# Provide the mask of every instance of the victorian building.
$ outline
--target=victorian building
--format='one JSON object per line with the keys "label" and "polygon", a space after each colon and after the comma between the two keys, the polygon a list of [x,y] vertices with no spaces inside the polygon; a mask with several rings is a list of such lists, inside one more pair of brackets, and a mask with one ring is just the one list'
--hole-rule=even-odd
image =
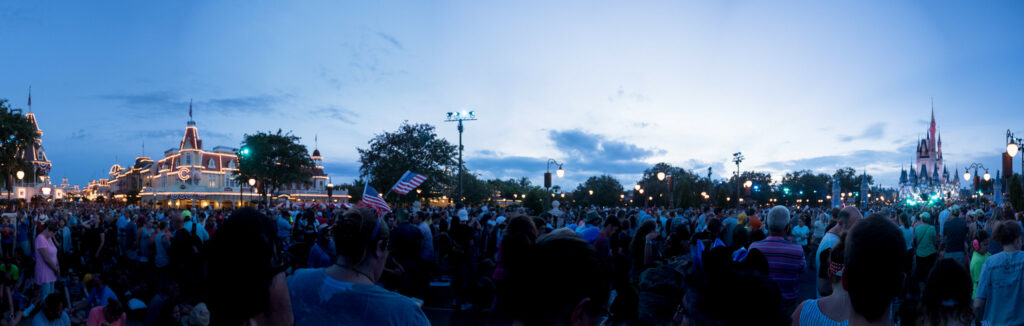
{"label": "victorian building", "polygon": [[[225,146],[216,146],[209,150],[204,149],[197,126],[191,115],[178,146],[163,151],[163,157],[155,161],[149,157],[137,157],[133,165],[125,167],[115,164],[109,169],[109,178],[91,181],[85,191],[92,197],[103,196],[126,201],[132,196],[138,196],[142,204],[148,206],[182,208],[211,206],[216,209],[239,206],[254,200],[261,200],[255,189],[246,182],[239,183],[233,178],[238,169],[238,149]],[[328,176],[324,171],[319,150],[315,149],[311,156],[316,166],[310,170],[311,178],[308,182],[287,185],[274,195],[275,199],[328,202]],[[333,192],[332,200],[343,202],[348,199],[347,192]]]}
{"label": "victorian building", "polygon": [[26,119],[31,123],[38,135],[27,147],[22,149],[18,154],[28,165],[28,169],[20,171],[22,178],[11,177],[15,185],[13,194],[6,194],[14,198],[23,199],[30,202],[34,199],[53,200],[63,199],[69,187],[60,187],[53,185],[50,175],[52,164],[47,157],[42,142],[43,131],[39,128],[36,116],[32,111],[31,91],[28,98],[28,111],[25,115]]}

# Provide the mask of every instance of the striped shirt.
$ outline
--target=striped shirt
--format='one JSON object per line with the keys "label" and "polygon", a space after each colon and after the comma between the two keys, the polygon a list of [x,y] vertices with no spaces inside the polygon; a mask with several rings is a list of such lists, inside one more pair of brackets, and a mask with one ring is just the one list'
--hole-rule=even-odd
{"label": "striped shirt", "polygon": [[778,284],[782,293],[783,299],[790,300],[795,300],[798,296],[798,285],[799,277],[805,266],[805,262],[802,247],[786,240],[782,237],[778,236],[769,236],[764,240],[756,242],[750,245],[750,250],[757,249],[766,257],[769,264],[769,277]]}

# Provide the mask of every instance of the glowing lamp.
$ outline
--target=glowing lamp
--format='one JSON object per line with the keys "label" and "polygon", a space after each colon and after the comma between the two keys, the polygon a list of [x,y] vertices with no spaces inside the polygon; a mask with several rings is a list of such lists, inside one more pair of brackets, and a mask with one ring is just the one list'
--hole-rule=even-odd
{"label": "glowing lamp", "polygon": [[663,172],[658,172],[657,175],[657,179],[660,181],[664,181],[666,174]]}
{"label": "glowing lamp", "polygon": [[983,176],[984,181],[988,181],[992,178],[991,177],[987,170]]}
{"label": "glowing lamp", "polygon": [[640,195],[641,193],[641,196],[644,192],[644,191],[643,189],[639,189],[638,191]]}
{"label": "glowing lamp", "polygon": [[588,190],[589,195],[591,195],[591,197],[594,193],[594,191],[592,190]]}
{"label": "glowing lamp", "polygon": [[560,166],[559,165],[559,169],[556,171],[556,175],[560,178],[563,177],[565,173],[564,169]]}
{"label": "glowing lamp", "polygon": [[963,175],[963,177],[965,181],[969,181],[970,179],[970,173],[966,171],[965,171]]}
{"label": "glowing lamp", "polygon": [[250,178],[248,181],[248,183],[251,187],[255,185],[256,184],[256,180],[254,178]]}
{"label": "glowing lamp", "polygon": [[42,187],[41,190],[44,196],[49,196],[51,192],[51,188],[49,187]]}
{"label": "glowing lamp", "polygon": [[[641,188],[642,187],[638,184],[637,183],[634,187],[634,190],[639,191]],[[19,178],[20,180],[20,175]],[[19,172],[20,174],[20,171]]]}
{"label": "glowing lamp", "polygon": [[1011,141],[1011,142],[1007,144],[1007,153],[1010,157],[1014,157],[1017,153],[1019,149],[1018,145],[1015,142]]}
{"label": "glowing lamp", "polygon": [[20,171],[20,170],[16,172],[16,175],[19,180],[21,180],[23,179],[25,174],[24,171]]}

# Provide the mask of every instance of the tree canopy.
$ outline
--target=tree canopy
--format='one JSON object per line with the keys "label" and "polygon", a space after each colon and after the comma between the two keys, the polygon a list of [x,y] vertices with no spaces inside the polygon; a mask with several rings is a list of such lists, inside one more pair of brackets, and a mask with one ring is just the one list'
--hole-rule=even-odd
{"label": "tree canopy", "polygon": [[19,170],[25,171],[28,175],[29,162],[26,162],[20,154],[26,148],[32,144],[36,139],[39,136],[35,128],[25,115],[23,114],[21,109],[11,108],[7,99],[0,99],[0,172],[4,175],[3,179],[7,190],[11,191],[15,182],[13,175]]}
{"label": "tree canopy", "polygon": [[[434,126],[427,124],[411,124],[404,122],[397,130],[376,135],[368,142],[368,148],[357,148],[360,156],[360,175],[373,187],[383,193],[387,192],[401,177],[407,170],[424,175],[428,178],[420,187],[423,191],[421,197],[439,197],[443,195],[452,196],[457,186],[457,176],[449,171],[457,171],[456,152],[458,147],[437,136]],[[412,202],[416,196],[402,196],[396,201],[403,202]],[[465,184],[468,180],[476,178],[466,173],[464,180],[467,196],[470,185]]]}
{"label": "tree canopy", "polygon": [[284,133],[279,129],[276,133],[260,132],[245,135],[239,151],[239,168],[233,178],[240,184],[247,184],[248,179],[253,178],[257,180],[257,185],[262,195],[275,195],[283,185],[291,183],[308,184],[310,180],[314,164],[305,146],[299,143],[300,138],[290,133]]}

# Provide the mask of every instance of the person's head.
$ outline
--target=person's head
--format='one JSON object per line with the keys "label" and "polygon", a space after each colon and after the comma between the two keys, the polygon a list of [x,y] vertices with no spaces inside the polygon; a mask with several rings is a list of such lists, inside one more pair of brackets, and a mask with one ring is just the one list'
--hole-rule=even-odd
{"label": "person's head", "polygon": [[52,220],[45,223],[46,227],[44,231],[45,236],[50,237],[51,237],[59,230],[59,226],[57,222]]}
{"label": "person's head", "polygon": [[983,229],[979,229],[975,235],[972,242],[972,246],[975,251],[981,254],[987,253],[989,248],[991,239],[989,233]]}
{"label": "person's head", "polygon": [[804,226],[806,225],[806,221],[804,217],[799,217],[801,218],[797,218],[798,225],[800,226]]}
{"label": "person's head", "polygon": [[426,217],[426,213],[422,211],[418,211],[412,214],[411,215],[410,220],[412,224],[416,224],[417,225],[421,223]]}
{"label": "person's head", "polygon": [[1015,249],[1021,249],[1021,239],[1022,233],[1020,227],[1020,225],[1012,221],[1004,221],[1002,222],[998,222],[993,231],[993,239],[1005,248],[1009,247]]}
{"label": "person's head", "polygon": [[596,324],[597,319],[606,313],[610,287],[610,278],[595,249],[576,234],[566,229],[560,230],[539,238],[531,251],[531,258],[526,263],[521,273],[511,279],[509,313],[515,320],[527,325],[576,325]]}
{"label": "person's head", "polygon": [[971,277],[961,264],[950,258],[945,258],[937,261],[935,265],[930,272],[921,299],[920,307],[923,324],[931,325],[950,324],[954,322],[965,325],[970,323],[974,316],[972,309],[971,299],[973,288]]}
{"label": "person's head", "polygon": [[338,263],[356,269],[368,270],[367,274],[372,275],[374,281],[379,279],[384,267],[386,260],[389,235],[389,228],[376,214],[375,210],[365,207],[353,207],[341,215],[335,225],[334,236],[336,249],[338,256]]}
{"label": "person's head", "polygon": [[858,220],[862,218],[862,214],[857,208],[852,206],[848,206],[839,211],[837,216],[837,220],[839,224],[845,230],[849,231],[852,227]]}
{"label": "person's head", "polygon": [[290,325],[293,321],[290,299],[283,271],[287,264],[282,264],[276,260],[277,247],[276,226],[272,219],[252,208],[243,208],[234,212],[220,227],[210,240],[208,247],[208,279],[209,297],[208,304],[212,313],[211,317],[214,324],[223,325],[240,325],[251,322],[261,325],[270,324]]}
{"label": "person's head", "polygon": [[105,321],[111,323],[118,321],[122,316],[125,312],[121,303],[117,299],[113,298],[108,298],[108,302],[103,308],[103,316]]}
{"label": "person's head", "polygon": [[612,216],[607,218],[604,222],[604,227],[602,231],[610,237],[615,235],[621,228],[621,221],[617,218]]}
{"label": "person's head", "polygon": [[872,322],[885,318],[892,299],[901,292],[904,278],[903,270],[895,266],[902,266],[906,254],[905,243],[902,233],[893,223],[879,214],[873,214],[856,222],[847,235],[845,253],[846,262],[842,277],[844,287],[848,292],[854,314]]}
{"label": "person's head", "polygon": [[789,210],[783,206],[775,206],[769,211],[767,219],[767,229],[769,233],[775,236],[781,236],[785,234],[787,226],[789,222]]}
{"label": "person's head", "polygon": [[42,310],[43,315],[47,320],[52,322],[60,318],[64,311],[65,307],[64,298],[56,293],[52,293],[47,296],[44,300]]}

